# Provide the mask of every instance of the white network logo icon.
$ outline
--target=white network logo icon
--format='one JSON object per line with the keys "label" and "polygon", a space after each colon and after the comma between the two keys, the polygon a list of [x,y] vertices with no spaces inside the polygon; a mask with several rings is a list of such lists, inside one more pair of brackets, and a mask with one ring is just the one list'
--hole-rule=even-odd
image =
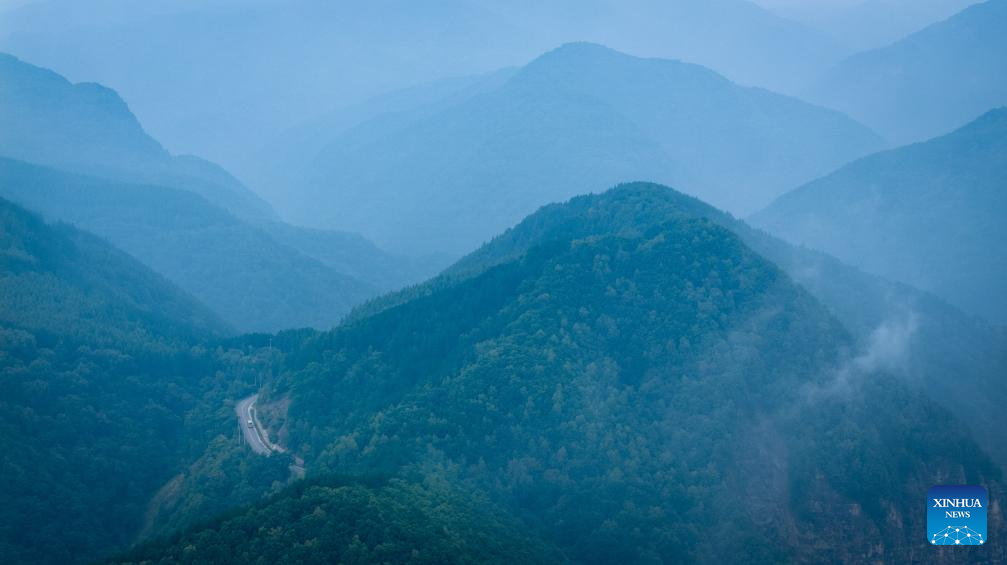
{"label": "white network logo icon", "polygon": [[980,545],[985,544],[981,534],[967,527],[952,527],[950,526],[933,535],[931,543],[935,545]]}

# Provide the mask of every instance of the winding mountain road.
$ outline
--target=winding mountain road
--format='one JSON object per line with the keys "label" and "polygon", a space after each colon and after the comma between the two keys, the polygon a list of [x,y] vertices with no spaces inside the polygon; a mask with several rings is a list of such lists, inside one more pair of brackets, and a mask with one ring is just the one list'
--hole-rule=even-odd
{"label": "winding mountain road", "polygon": [[238,401],[236,407],[236,411],[240,426],[247,442],[254,452],[263,455],[269,455],[276,450],[269,442],[261,430],[261,426],[257,420],[254,409],[255,404],[258,398],[257,394]]}
{"label": "winding mountain road", "polygon": [[[258,399],[258,394],[240,400],[235,407],[239,424],[246,441],[255,453],[268,456],[274,453],[286,453],[286,449],[279,445],[270,442],[268,434],[257,419],[255,405]],[[305,476],[304,460],[294,454],[289,468],[293,477],[299,479]]]}

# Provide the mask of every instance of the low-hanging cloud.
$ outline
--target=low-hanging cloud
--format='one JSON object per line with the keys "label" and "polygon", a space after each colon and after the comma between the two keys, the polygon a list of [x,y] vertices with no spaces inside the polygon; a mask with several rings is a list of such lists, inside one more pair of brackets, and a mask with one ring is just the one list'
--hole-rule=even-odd
{"label": "low-hanging cloud", "polygon": [[873,330],[858,354],[849,358],[832,372],[832,376],[823,383],[810,384],[805,390],[805,399],[809,402],[816,402],[836,395],[850,392],[854,384],[860,379],[877,372],[884,372],[892,374],[905,374],[910,365],[912,343],[920,324],[918,313],[912,310],[905,310],[900,313],[887,318]]}
{"label": "low-hanging cloud", "polygon": [[911,342],[919,327],[919,315],[913,311],[908,311],[898,318],[886,320],[871,333],[864,351],[852,360],[851,364],[852,368],[861,373],[868,373],[876,371],[883,371],[895,373],[904,372],[908,366]]}

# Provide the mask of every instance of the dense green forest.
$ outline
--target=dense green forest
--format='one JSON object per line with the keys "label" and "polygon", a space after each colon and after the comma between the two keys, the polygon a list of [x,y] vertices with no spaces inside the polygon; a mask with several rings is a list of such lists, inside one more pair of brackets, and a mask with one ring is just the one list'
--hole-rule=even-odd
{"label": "dense green forest", "polygon": [[507,564],[518,563],[565,563],[562,553],[540,539],[507,514],[493,508],[488,502],[440,481],[413,484],[390,478],[349,479],[332,476],[300,482],[259,505],[232,511],[189,530],[144,545],[109,562],[142,565],[177,563],[323,564],[410,563],[414,564],[483,563]]}
{"label": "dense green forest", "polygon": [[[912,510],[913,493],[941,481],[981,483],[999,497],[1002,473],[969,438],[970,432],[940,406],[883,366],[865,366],[859,340],[819,301],[751,247],[778,254],[780,264],[801,263],[786,246],[694,200],[657,185],[636,184],[544,208],[429,283],[370,304],[337,329],[226,338],[227,328],[186,295],[100,240],[65,226],[51,226],[14,205],[4,202],[4,289],[13,297],[4,319],[2,428],[10,446],[3,454],[3,482],[15,495],[4,509],[0,551],[7,561],[85,562],[151,539],[116,559],[131,563],[252,561],[273,562],[389,561],[442,562],[614,561],[747,560],[751,562],[884,559],[892,555],[912,555],[923,524]],[[310,479],[287,490],[289,458],[253,456],[234,436],[233,401],[253,393],[256,380],[268,375],[261,409],[276,438],[305,459]],[[67,314],[48,326],[32,320],[57,305]],[[875,546],[851,543],[865,532],[887,540]],[[989,528],[1004,531],[1003,516],[995,510]]]}
{"label": "dense green forest", "polygon": [[233,409],[228,401],[250,393],[255,376],[249,370],[244,381],[234,379],[242,372],[234,366],[224,378],[218,349],[177,349],[146,352],[91,345],[70,339],[56,339],[4,325],[0,330],[4,352],[0,358],[0,430],[5,442],[0,464],[5,500],[0,512],[0,560],[6,563],[82,563],[130,546],[144,530],[159,531],[158,524],[147,524],[151,502],[166,483],[179,476],[198,486],[197,503],[189,503],[158,521],[182,524],[217,513],[237,503],[255,500],[288,477],[285,463],[276,458],[249,459],[242,469],[219,466],[205,469],[187,464],[205,451],[221,450],[235,465],[247,458],[246,451],[230,452],[238,447],[233,434]]}
{"label": "dense green forest", "polygon": [[[349,318],[357,320],[481,273],[486,269],[521,255],[537,242],[560,237],[589,237],[614,231],[631,237],[670,218],[703,218],[725,227],[742,239],[749,247],[781,267],[794,280],[816,297],[852,334],[857,348],[868,351],[878,340],[893,332],[905,334],[898,345],[901,349],[888,364],[888,369],[930,391],[932,397],[969,425],[973,434],[1001,465],[1007,464],[1007,444],[997,431],[1007,424],[1007,416],[1001,408],[1007,400],[1007,383],[1001,378],[1007,371],[1007,330],[962,312],[933,295],[861,271],[820,252],[788,244],[694,198],[652,183],[634,183],[598,196],[577,197],[566,203],[545,206],[427,283],[383,296],[355,309]],[[982,395],[972,394],[973,390],[984,390]]]}
{"label": "dense green forest", "polygon": [[[486,263],[465,276],[446,277],[398,305],[361,316],[331,332],[312,337],[286,358],[286,371],[268,392],[272,400],[290,408],[273,422],[274,432],[305,458],[312,474],[379,471],[416,481],[433,476],[472,486],[538,529],[571,558],[580,562],[715,560],[863,560],[913,554],[922,527],[911,493],[941,481],[978,483],[1000,493],[1001,473],[955,419],[914,387],[857,356],[855,340],[819,302],[725,228],[688,212],[699,203],[653,185],[631,185],[555,207],[504,236],[522,242],[496,261],[488,247],[468,261]],[[662,221],[647,221],[653,212],[676,202],[684,206],[677,214],[656,214]],[[854,543],[864,532],[885,533],[883,544]],[[1003,530],[1003,518],[997,513],[990,528]]]}
{"label": "dense green forest", "polygon": [[[79,563],[100,557],[135,542],[152,496],[175,474],[199,475],[200,468],[187,469],[187,462],[200,456],[214,437],[233,426],[232,400],[250,392],[261,366],[256,347],[240,342],[219,342],[219,336],[230,330],[204,307],[125,254],[97,238],[64,225],[51,226],[17,206],[0,199],[0,367],[0,480],[4,494],[0,512],[0,562]],[[236,501],[255,500],[277,479],[286,480],[286,464],[262,460],[244,473],[255,484],[254,493],[239,493],[241,472],[227,478],[235,483],[210,512],[220,511]],[[203,516],[198,508],[190,510],[186,520]],[[205,488],[202,497],[214,497],[214,491]]]}
{"label": "dense green forest", "polygon": [[[0,0],[0,565],[555,564],[1007,563],[1007,438],[1007,256],[999,247],[1007,238],[1007,0],[339,0],[99,0]],[[982,501],[939,503],[938,485]]]}

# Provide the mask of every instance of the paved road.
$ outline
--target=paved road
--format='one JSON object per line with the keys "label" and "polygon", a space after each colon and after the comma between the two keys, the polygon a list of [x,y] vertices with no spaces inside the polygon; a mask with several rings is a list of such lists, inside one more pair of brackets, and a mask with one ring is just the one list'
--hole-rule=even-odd
{"label": "paved road", "polygon": [[[239,424],[246,441],[255,453],[268,456],[274,453],[286,453],[286,449],[279,445],[271,443],[256,415],[255,405],[258,398],[257,394],[238,401],[236,408],[236,412]],[[304,460],[295,455],[292,459],[289,469],[293,478],[300,479],[305,476]]]}
{"label": "paved road", "polygon": [[[238,401],[236,407],[236,411],[239,423],[247,442],[254,452],[259,454],[266,455],[272,454],[273,450],[262,435],[254,411],[255,402],[257,401],[258,395],[257,394]],[[251,427],[248,422],[252,422]]]}

